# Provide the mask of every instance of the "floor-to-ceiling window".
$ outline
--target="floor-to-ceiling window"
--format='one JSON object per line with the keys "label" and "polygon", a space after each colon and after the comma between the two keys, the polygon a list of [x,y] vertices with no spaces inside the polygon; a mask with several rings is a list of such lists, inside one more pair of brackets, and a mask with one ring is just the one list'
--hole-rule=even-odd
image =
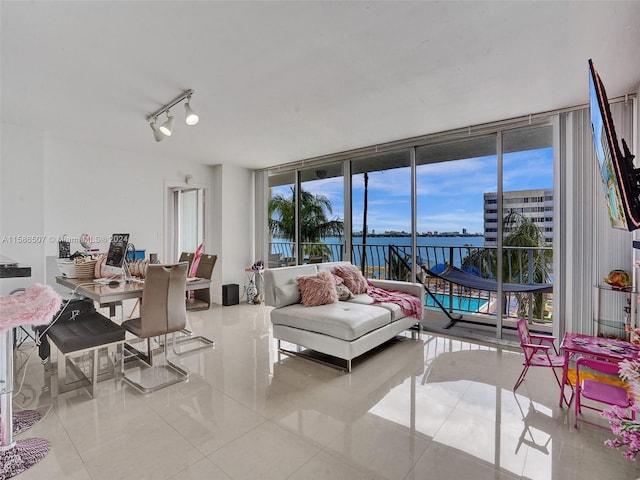
{"label": "floor-to-ceiling window", "polygon": [[389,152],[365,157],[351,161],[352,243],[352,262],[360,266],[366,277],[377,278],[392,278],[408,280],[410,270],[405,262],[410,258],[405,247],[411,246],[411,176],[409,151],[405,149],[401,151]]}
{"label": "floor-to-ceiling window", "polygon": [[303,169],[299,170],[300,184],[300,212],[299,229],[300,249],[299,256],[304,262],[317,263],[342,260],[344,256],[344,181],[341,162],[330,165]]}
{"label": "floor-to-ceiling window", "polygon": [[267,209],[268,213],[269,243],[269,249],[268,268],[274,268],[296,264],[297,252],[297,236],[296,232],[297,222],[296,204],[297,200],[295,170],[283,173],[275,174],[268,176],[268,183],[270,192]]}
{"label": "floor-to-ceiling window", "polygon": [[[495,254],[495,244],[487,246],[487,240],[498,230],[494,214],[486,225],[485,214],[485,195],[489,192],[495,192],[498,180],[497,150],[496,135],[492,134],[426,145],[416,148],[417,203],[417,261],[433,272],[442,272],[447,265],[452,265],[470,273],[485,278],[495,278],[491,262],[481,261],[487,257]],[[423,274],[422,279],[427,283],[433,295],[427,298],[427,306],[437,310],[441,304],[451,319],[462,315],[467,319],[485,323],[495,317],[495,300],[488,291],[473,291],[439,281]]]}
{"label": "floor-to-ceiling window", "polygon": [[[507,130],[502,133],[502,261],[502,281],[506,283],[526,284],[531,283],[542,284],[553,283],[553,223],[554,219],[553,160],[553,129],[551,125],[540,125]],[[506,296],[507,300],[504,304],[503,318],[510,319],[526,317],[533,323],[550,325],[553,321],[553,295],[549,293],[515,293]]]}
{"label": "floor-to-ceiling window", "polygon": [[[553,321],[552,295],[503,295],[494,286],[506,283],[552,283],[553,206],[553,167],[552,126],[521,123],[500,125],[475,134],[460,132],[417,140],[414,145],[350,156],[340,155],[332,162],[301,164],[285,172],[273,171],[269,175],[270,266],[274,267],[292,264],[350,259],[367,277],[410,280],[414,271],[420,280],[430,279],[421,268],[438,269],[449,264],[494,283],[493,290],[480,291],[433,281],[429,284],[439,301],[450,314],[496,327],[496,334],[501,338],[503,326],[512,328],[518,316],[527,316],[542,326]],[[522,232],[531,224],[539,234],[523,242]],[[428,308],[442,308],[431,299]]]}

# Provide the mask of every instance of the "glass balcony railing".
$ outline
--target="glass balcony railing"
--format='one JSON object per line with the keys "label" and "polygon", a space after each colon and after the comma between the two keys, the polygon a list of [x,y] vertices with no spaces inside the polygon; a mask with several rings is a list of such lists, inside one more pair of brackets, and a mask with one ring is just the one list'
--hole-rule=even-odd
{"label": "glass balcony railing", "polygon": [[[416,252],[417,265],[432,269],[441,264],[453,265],[482,278],[496,279],[497,251],[496,246],[476,246],[418,245]],[[411,279],[412,247],[404,245],[367,243],[352,245],[351,262],[361,268],[365,277],[406,281]],[[495,292],[476,290],[462,287],[427,275],[418,267],[417,272],[418,278],[438,299],[443,306],[451,312],[481,316],[495,316],[497,308]],[[509,283],[552,283],[552,247],[503,247],[503,281]],[[275,268],[290,265],[339,261],[344,259],[345,243],[308,243],[303,245],[304,255],[300,262],[296,261],[295,244],[290,242],[272,242],[270,248],[269,268]],[[517,318],[523,316],[540,323],[551,323],[553,319],[552,293],[510,293],[504,295],[503,313],[506,318]],[[431,296],[427,296],[426,308],[438,308]]]}

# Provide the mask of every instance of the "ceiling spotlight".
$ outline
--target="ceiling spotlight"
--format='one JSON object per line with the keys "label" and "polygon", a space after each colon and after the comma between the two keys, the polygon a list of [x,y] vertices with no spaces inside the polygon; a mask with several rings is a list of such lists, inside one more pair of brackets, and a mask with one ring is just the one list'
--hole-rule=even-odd
{"label": "ceiling spotlight", "polygon": [[165,137],[165,136],[159,129],[156,124],[156,120],[155,117],[151,123],[150,121],[150,126],[153,131],[154,137],[156,141],[157,142],[158,142],[162,141]]}
{"label": "ceiling spotlight", "polygon": [[[190,89],[185,91],[180,95],[153,113],[146,117],[154,133],[155,140],[159,142],[166,136],[172,136],[174,119],[169,110],[181,102],[186,101],[185,106],[185,121],[187,125],[196,125],[199,121],[199,117],[195,111],[191,108],[190,103],[191,97],[195,90]],[[157,126],[157,117],[164,113],[168,116],[166,120],[162,125]]]}
{"label": "ceiling spotlight", "polygon": [[160,131],[166,136],[170,136],[172,135],[172,131],[174,119],[174,117],[170,115],[169,110],[167,110],[167,119],[159,128]]}
{"label": "ceiling spotlight", "polygon": [[195,125],[199,122],[199,117],[195,111],[191,108],[190,103],[190,96],[189,98],[188,96],[187,101],[185,104],[185,120],[186,124],[190,126]]}

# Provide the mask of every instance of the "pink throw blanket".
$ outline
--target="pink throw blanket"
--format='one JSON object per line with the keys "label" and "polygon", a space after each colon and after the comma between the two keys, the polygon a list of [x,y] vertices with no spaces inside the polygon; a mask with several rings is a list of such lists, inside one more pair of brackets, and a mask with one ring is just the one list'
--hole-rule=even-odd
{"label": "pink throw blanket", "polygon": [[48,285],[34,284],[27,287],[24,291],[9,295],[0,296],[0,332],[24,324],[41,325],[50,323],[55,313],[60,309],[61,301],[61,296]]}
{"label": "pink throw blanket", "polygon": [[420,320],[422,316],[423,308],[420,298],[417,297],[408,293],[392,290],[388,290],[376,287],[367,280],[368,286],[367,293],[374,301],[374,303],[393,303],[399,306],[405,316],[410,316]]}

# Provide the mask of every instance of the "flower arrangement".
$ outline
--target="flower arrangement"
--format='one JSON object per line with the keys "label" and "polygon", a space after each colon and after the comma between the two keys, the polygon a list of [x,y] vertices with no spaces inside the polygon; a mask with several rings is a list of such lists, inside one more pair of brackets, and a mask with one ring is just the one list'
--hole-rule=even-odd
{"label": "flower arrangement", "polygon": [[625,327],[625,331],[629,337],[629,341],[635,345],[640,345],[640,328],[631,328],[630,325],[626,324]]}
{"label": "flower arrangement", "polygon": [[[635,460],[636,455],[640,452],[640,423],[626,418],[625,411],[619,407],[615,406],[610,409],[602,412],[602,416],[608,420],[611,426],[612,432],[618,437],[614,439],[609,439],[605,441],[605,445],[612,448],[618,448],[627,445],[627,449],[622,455],[629,460]],[[634,405],[633,409],[638,412],[638,406]]]}
{"label": "flower arrangement", "polygon": [[636,360],[623,360],[618,364],[619,368],[619,376],[630,384],[631,388],[633,394],[635,399],[640,399],[640,359]]}
{"label": "flower arrangement", "polygon": [[[619,407],[615,406],[610,409],[602,412],[602,416],[609,421],[612,431],[618,438],[606,440],[605,445],[612,448],[619,448],[626,445],[627,449],[622,455],[629,460],[634,460],[640,451],[640,422],[628,419],[624,410]],[[640,360],[625,360],[619,363],[619,376],[630,384],[634,398],[640,398]],[[640,411],[640,405],[634,405],[631,409],[635,412]]]}

